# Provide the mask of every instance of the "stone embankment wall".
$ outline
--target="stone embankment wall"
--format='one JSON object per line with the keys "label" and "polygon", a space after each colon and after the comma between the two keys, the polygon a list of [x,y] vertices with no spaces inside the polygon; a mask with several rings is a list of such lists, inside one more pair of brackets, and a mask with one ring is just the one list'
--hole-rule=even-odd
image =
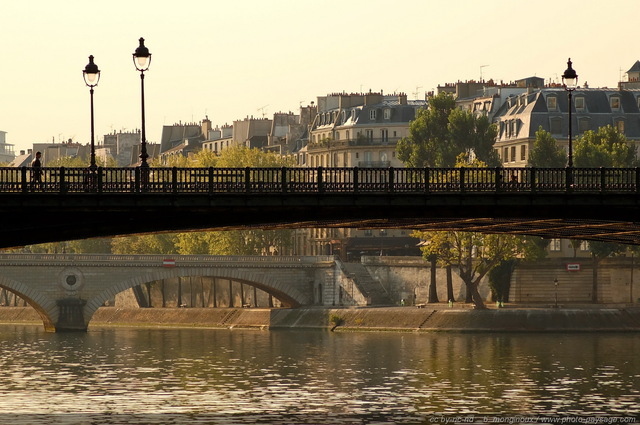
{"label": "stone embankment wall", "polygon": [[[403,307],[382,308],[308,309],[237,309],[233,308],[211,309],[202,308],[162,309],[121,309],[113,307],[103,307],[96,312],[89,328],[105,326],[146,327],[183,327],[271,329],[311,329],[343,331],[403,331],[422,332],[445,331],[468,332],[591,332],[618,331],[640,332],[640,308],[576,309],[493,309],[489,310],[455,309],[438,309]],[[0,308],[0,323],[23,324],[40,324],[38,316],[34,309],[17,307]]]}
{"label": "stone embankment wall", "polygon": [[[536,263],[523,263],[516,268],[511,284],[510,301],[520,303],[546,303],[555,302],[556,290],[559,303],[591,302],[593,291],[593,261],[589,258],[565,258],[561,259],[551,259]],[[597,299],[599,303],[628,303],[639,302],[640,294],[639,270],[635,270],[636,262],[633,258],[616,258],[604,259],[599,262],[597,270]],[[557,278],[558,283],[557,288],[554,282]]]}
{"label": "stone embankment wall", "polygon": [[[429,287],[431,280],[430,264],[421,257],[411,257],[371,256],[362,258],[362,262],[371,275],[375,279],[379,280],[398,301],[402,299],[411,301],[415,293],[415,303],[419,304],[428,302]],[[439,302],[447,302],[446,268],[436,268],[436,283]],[[456,268],[452,272],[452,281],[455,301],[465,302],[466,290],[464,283],[457,273]],[[490,291],[486,277],[479,286],[479,290],[484,299],[490,299]]]}
{"label": "stone embankment wall", "polygon": [[[561,258],[541,260],[535,263],[522,263],[517,266],[512,277],[509,301],[518,304],[555,303],[556,287],[553,280],[558,279],[557,291],[559,303],[590,303],[593,289],[593,261],[589,258]],[[373,277],[381,282],[398,300],[402,299],[411,300],[414,293],[416,294],[416,303],[425,303],[428,299],[428,290],[430,282],[430,263],[419,257],[363,257],[362,262]],[[636,270],[638,261],[631,258],[621,257],[601,260],[598,267],[598,303],[640,303],[640,269]],[[438,267],[436,277],[439,301],[446,302],[446,270]],[[452,275],[454,292],[457,301],[465,301],[466,290],[454,267]],[[491,296],[487,277],[480,284],[479,290],[484,299],[489,301]]]}

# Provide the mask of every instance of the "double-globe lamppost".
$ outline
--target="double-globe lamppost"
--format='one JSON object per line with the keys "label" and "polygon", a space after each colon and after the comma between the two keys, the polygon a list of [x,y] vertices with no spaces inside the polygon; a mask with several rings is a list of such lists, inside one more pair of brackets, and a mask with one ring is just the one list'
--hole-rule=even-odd
{"label": "double-globe lamppost", "polygon": [[572,62],[569,57],[567,64],[567,68],[562,76],[563,85],[568,94],[568,120],[569,118],[568,127],[568,158],[567,167],[572,168],[573,166],[572,130],[572,92],[577,88],[578,76],[576,72],[572,67]]}
{"label": "double-globe lamppost", "polygon": [[139,157],[141,162],[140,167],[148,167],[147,159],[148,157],[146,143],[145,120],[144,84],[144,72],[148,70],[151,62],[151,55],[148,48],[144,44],[144,38],[139,39],[139,45],[133,54],[133,61],[136,68],[140,72],[141,82],[141,107],[142,115],[141,138],[141,149]]}
{"label": "double-globe lamppost", "polygon": [[83,76],[85,83],[90,89],[90,121],[91,133],[90,156],[90,169],[93,173],[97,170],[95,151],[94,115],[94,105],[93,103],[94,87],[97,86],[100,78],[100,71],[94,61],[94,55],[89,55],[89,62],[85,67],[83,71]]}

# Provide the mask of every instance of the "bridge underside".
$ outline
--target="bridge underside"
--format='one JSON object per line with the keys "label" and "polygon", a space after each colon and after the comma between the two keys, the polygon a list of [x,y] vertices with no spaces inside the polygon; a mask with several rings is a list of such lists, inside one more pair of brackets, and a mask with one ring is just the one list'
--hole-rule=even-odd
{"label": "bridge underside", "polygon": [[459,230],[489,233],[533,235],[541,237],[596,240],[640,245],[640,197],[628,193],[584,194],[476,193],[418,194],[414,193],[336,194],[239,193],[223,194],[159,194],[123,193],[111,194],[83,193],[61,194],[37,193],[4,195],[0,208],[0,248],[54,241],[165,231],[185,231],[201,229],[278,228],[334,227],[439,230]]}

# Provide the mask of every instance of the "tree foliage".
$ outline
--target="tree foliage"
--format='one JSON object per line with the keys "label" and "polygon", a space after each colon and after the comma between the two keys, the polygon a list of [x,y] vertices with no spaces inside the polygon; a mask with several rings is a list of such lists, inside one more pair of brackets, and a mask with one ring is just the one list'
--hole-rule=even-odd
{"label": "tree foliage", "polygon": [[635,146],[629,143],[628,138],[612,126],[608,125],[604,127],[601,127],[596,131],[591,130],[587,131],[575,141],[574,152],[574,163],[576,167],[633,167],[637,165]]}
{"label": "tree foliage", "polygon": [[472,151],[476,157],[491,166],[499,165],[499,161],[493,147],[497,133],[497,128],[484,116],[476,116],[470,112],[456,108],[454,95],[443,92],[430,98],[428,108],[419,110],[414,120],[409,125],[409,136],[400,140],[397,145],[398,158],[410,167],[453,167],[459,154]]}
{"label": "tree foliage", "polygon": [[251,149],[243,146],[237,146],[224,149],[218,154],[209,150],[200,150],[194,154],[187,156],[181,155],[177,155],[167,158],[162,162],[158,160],[154,160],[152,165],[156,167],[208,167],[231,168],[257,167],[272,168],[276,168],[294,165],[294,159],[282,156],[273,152],[265,152],[256,148]]}
{"label": "tree foliage", "polygon": [[565,166],[567,161],[567,154],[565,150],[557,144],[556,139],[548,132],[539,127],[535,134],[536,138],[533,147],[530,152],[528,164],[533,167],[550,168],[560,168]]}
{"label": "tree foliage", "polygon": [[112,253],[117,254],[175,254],[175,234],[167,233],[159,234],[147,234],[126,236],[113,238],[112,243]]}

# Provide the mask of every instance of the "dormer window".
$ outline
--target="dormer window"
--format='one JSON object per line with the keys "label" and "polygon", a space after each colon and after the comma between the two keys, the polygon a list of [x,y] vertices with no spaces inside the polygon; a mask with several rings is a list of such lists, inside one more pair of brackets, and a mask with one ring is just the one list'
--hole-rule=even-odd
{"label": "dormer window", "polygon": [[581,96],[575,98],[575,107],[576,111],[583,112],[585,109],[585,98]]}
{"label": "dormer window", "polygon": [[375,109],[371,109],[370,112],[370,120],[376,120],[376,111]]}
{"label": "dormer window", "polygon": [[341,119],[342,123],[346,122],[346,111],[342,111],[341,115],[342,115]]}
{"label": "dormer window", "polygon": [[548,96],[547,99],[547,106],[548,110],[553,111],[557,110],[557,98],[554,96]]}
{"label": "dormer window", "polygon": [[351,118],[354,122],[356,118],[356,109],[353,109],[351,112]]}
{"label": "dormer window", "polygon": [[612,110],[616,110],[616,111],[620,109],[620,97],[616,96],[612,96],[610,99],[610,106]]}
{"label": "dormer window", "polygon": [[389,120],[391,117],[391,109],[387,108],[385,108],[383,114],[384,112],[384,118],[385,120]]}

